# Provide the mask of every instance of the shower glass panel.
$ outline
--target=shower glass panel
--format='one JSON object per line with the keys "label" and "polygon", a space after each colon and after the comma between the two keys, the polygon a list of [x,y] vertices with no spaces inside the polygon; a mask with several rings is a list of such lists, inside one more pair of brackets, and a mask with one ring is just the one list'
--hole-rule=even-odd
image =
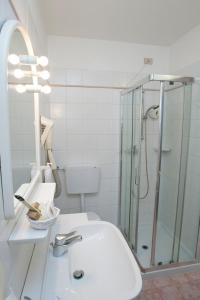
{"label": "shower glass panel", "polygon": [[161,169],[160,178],[159,201],[157,231],[156,241],[155,264],[165,264],[179,261],[178,260],[179,247],[180,245],[181,223],[184,200],[184,189],[187,165],[188,141],[189,138],[188,131],[190,124],[190,114],[191,94],[190,96],[191,85],[174,84],[172,87],[165,82],[165,88],[163,110],[162,146],[161,153]]}
{"label": "shower glass panel", "polygon": [[[173,248],[172,258],[172,262],[176,262],[185,260],[189,261],[196,257],[190,256],[184,243],[181,242],[181,234],[183,227],[182,228],[183,221],[183,217],[185,201],[186,184],[187,180],[188,172],[188,158],[189,152],[190,136],[191,116],[192,94],[192,86],[193,85],[189,84],[184,86],[183,106],[182,129],[181,153],[180,160],[180,166],[179,183],[177,203],[176,214],[176,220],[174,237]],[[180,254],[182,255],[182,259],[180,259]]]}
{"label": "shower glass panel", "polygon": [[130,208],[131,202],[130,204],[131,194],[131,184],[132,170],[131,166],[132,154],[131,156],[132,148],[132,136],[133,118],[132,114],[133,112],[132,108],[133,94],[132,92],[125,95],[121,98],[121,109],[122,113],[121,120],[122,125],[121,130],[122,128],[121,145],[121,201],[121,227],[123,232],[128,239],[129,237],[129,226]]}
{"label": "shower glass panel", "polygon": [[137,253],[138,241],[138,231],[139,209],[139,197],[140,175],[140,170],[141,148],[141,127],[142,117],[141,112],[142,106],[142,102],[141,100],[143,95],[142,88],[134,90],[133,96],[133,100],[132,107],[133,114],[132,148],[132,162],[131,166],[132,170],[131,187],[131,200],[130,213],[129,240],[132,248]]}
{"label": "shower glass panel", "polygon": [[151,253],[152,239],[153,225],[154,209],[157,173],[158,150],[159,132],[159,84],[150,84],[148,88],[144,88],[143,92],[142,105],[142,125],[141,148],[140,178],[139,208],[138,233],[138,247],[137,256],[143,267],[149,267],[150,263]]}
{"label": "shower glass panel", "polygon": [[136,250],[137,246],[138,217],[138,213],[139,185],[140,158],[141,136],[141,104],[142,90],[138,89],[128,94],[122,98],[122,132],[123,130],[122,139],[122,168],[121,177],[122,181],[121,188],[121,226],[124,233],[128,240],[131,247]]}
{"label": "shower glass panel", "polygon": [[121,100],[122,124],[121,147],[121,229],[140,264],[142,271],[146,272],[161,268],[177,266],[181,263],[188,264],[198,262],[200,258],[200,203],[199,199],[200,191],[200,130],[200,80],[189,77],[173,76],[152,74],[128,90],[122,93]]}
{"label": "shower glass panel", "polygon": [[[187,174],[185,183],[185,187],[184,208],[182,218],[182,223],[180,245],[179,261],[186,261],[191,260],[195,258],[200,260],[200,233],[199,229],[200,221],[200,169],[199,165],[200,157],[200,134],[199,130],[200,126],[200,85],[195,82],[192,86],[191,118],[190,123],[190,133],[188,128],[184,133],[184,137],[190,136],[188,146],[189,144],[188,155]],[[188,95],[189,91],[187,91],[187,96],[189,99],[190,95]],[[189,107],[186,107],[186,110],[189,110]]]}

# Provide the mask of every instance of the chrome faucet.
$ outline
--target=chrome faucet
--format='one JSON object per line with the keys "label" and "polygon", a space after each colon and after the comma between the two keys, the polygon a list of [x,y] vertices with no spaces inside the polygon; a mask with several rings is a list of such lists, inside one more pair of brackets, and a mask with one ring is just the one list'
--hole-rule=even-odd
{"label": "chrome faucet", "polygon": [[52,244],[53,250],[53,256],[57,257],[61,256],[68,251],[68,247],[75,242],[83,240],[81,235],[77,235],[77,233],[78,232],[74,231],[67,234],[57,234],[55,237],[55,242],[56,243]]}

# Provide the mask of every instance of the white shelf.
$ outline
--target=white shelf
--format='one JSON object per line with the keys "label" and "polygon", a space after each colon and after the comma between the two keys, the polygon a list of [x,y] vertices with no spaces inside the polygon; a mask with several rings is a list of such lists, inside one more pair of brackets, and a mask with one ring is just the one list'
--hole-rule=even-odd
{"label": "white shelf", "polygon": [[[31,228],[30,224],[26,216],[27,209],[26,208],[20,216],[12,232],[9,239],[9,243],[17,243],[30,242],[34,242],[45,239],[47,237],[49,230],[38,230]],[[39,183],[33,192],[30,197],[30,203],[37,201],[41,203],[53,203],[56,185],[55,183]],[[22,188],[25,188],[24,184]]]}

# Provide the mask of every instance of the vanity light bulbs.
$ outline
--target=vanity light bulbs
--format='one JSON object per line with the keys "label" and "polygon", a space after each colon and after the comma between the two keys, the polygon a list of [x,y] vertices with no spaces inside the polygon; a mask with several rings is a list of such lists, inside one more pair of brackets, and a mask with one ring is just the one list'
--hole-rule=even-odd
{"label": "vanity light bulbs", "polygon": [[50,75],[50,73],[46,70],[44,70],[40,72],[39,75],[42,79],[47,80],[49,79]]}
{"label": "vanity light bulbs", "polygon": [[10,64],[16,65],[20,63],[24,65],[36,65],[38,64],[42,66],[42,67],[46,67],[48,64],[48,58],[46,56],[36,57],[38,56],[24,55],[19,55],[19,56],[15,54],[11,54],[8,56],[8,60]]}
{"label": "vanity light bulbs", "polygon": [[24,71],[20,69],[16,69],[15,68],[14,73],[15,78],[20,79],[24,77],[25,75]]}
{"label": "vanity light bulbs", "polygon": [[37,58],[37,63],[43,67],[46,67],[48,64],[48,58],[46,56],[42,56]]}
{"label": "vanity light bulbs", "polygon": [[19,84],[15,86],[16,91],[19,93],[29,92],[34,93],[39,93],[43,92],[41,93],[47,94],[51,93],[51,87],[48,85],[41,86],[41,85],[26,84],[22,85],[24,84]]}
{"label": "vanity light bulbs", "polygon": [[26,86],[21,84],[17,84],[19,85],[16,85],[16,90],[18,93],[22,93],[26,92]]}
{"label": "vanity light bulbs", "polygon": [[10,64],[15,65],[19,64],[20,63],[20,59],[18,55],[14,54],[10,54],[8,57],[8,60]]}
{"label": "vanity light bulbs", "polygon": [[41,92],[45,94],[50,94],[51,92],[51,87],[49,85],[45,85],[41,87]]}
{"label": "vanity light bulbs", "polygon": [[12,74],[15,78],[20,79],[26,76],[29,77],[36,76],[42,78],[44,80],[48,80],[50,76],[50,75],[49,71],[45,70],[44,70],[40,72],[35,72],[37,73],[30,71],[25,71],[21,69],[15,69],[13,73]]}

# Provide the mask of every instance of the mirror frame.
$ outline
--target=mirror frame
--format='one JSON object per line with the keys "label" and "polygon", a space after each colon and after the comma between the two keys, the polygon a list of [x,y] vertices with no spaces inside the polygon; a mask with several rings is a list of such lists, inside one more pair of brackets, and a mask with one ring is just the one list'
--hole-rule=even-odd
{"label": "mirror frame", "polygon": [[[0,128],[4,128],[0,132],[0,176],[2,185],[3,205],[3,212],[2,214],[4,219],[10,219],[14,218],[19,210],[23,206],[20,202],[16,207],[14,202],[13,179],[12,171],[11,150],[10,127],[9,118],[8,79],[7,75],[9,50],[13,35],[18,30],[21,34],[24,40],[27,50],[28,55],[34,55],[34,51],[28,33],[21,23],[15,20],[8,20],[2,26],[0,34],[0,71],[0,110],[1,114],[0,121]],[[40,121],[39,98],[39,93],[33,93],[34,107],[34,116],[35,138],[35,148],[36,170],[36,174],[32,179],[26,191],[22,196],[27,200],[38,182],[41,182],[41,170],[40,165],[41,161],[40,154]],[[38,77],[32,76],[33,84],[38,85]],[[32,71],[36,74],[36,65],[31,65]]]}

